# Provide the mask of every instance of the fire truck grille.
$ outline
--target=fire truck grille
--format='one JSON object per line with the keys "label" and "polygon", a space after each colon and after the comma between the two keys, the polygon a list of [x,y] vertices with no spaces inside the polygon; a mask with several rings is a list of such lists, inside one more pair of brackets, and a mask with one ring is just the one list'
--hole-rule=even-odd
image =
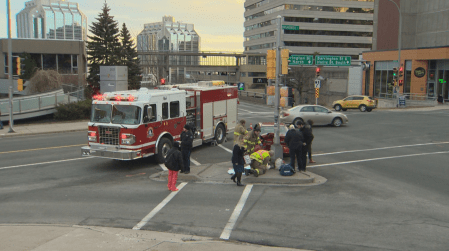
{"label": "fire truck grille", "polygon": [[99,139],[101,144],[115,145],[119,145],[119,133],[120,129],[116,127],[108,127],[100,126],[99,129]]}

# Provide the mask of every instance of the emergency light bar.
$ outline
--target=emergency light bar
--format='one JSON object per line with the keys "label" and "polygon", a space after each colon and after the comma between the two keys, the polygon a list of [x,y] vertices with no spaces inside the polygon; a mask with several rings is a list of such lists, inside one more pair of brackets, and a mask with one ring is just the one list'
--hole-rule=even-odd
{"label": "emergency light bar", "polygon": [[94,100],[103,101],[137,101],[137,97],[134,96],[130,94],[124,94],[123,96],[120,94],[102,94],[97,94],[99,95],[94,95],[93,98]]}

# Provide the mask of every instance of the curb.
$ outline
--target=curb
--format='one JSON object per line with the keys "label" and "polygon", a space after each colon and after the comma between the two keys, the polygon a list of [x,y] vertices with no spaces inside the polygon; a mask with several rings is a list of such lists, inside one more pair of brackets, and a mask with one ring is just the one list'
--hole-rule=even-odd
{"label": "curb", "polygon": [[41,132],[23,133],[18,132],[12,133],[0,134],[0,138],[15,137],[31,136],[38,135],[50,134],[63,133],[72,132],[87,131],[87,128],[83,129],[78,129],[59,131],[45,132]]}

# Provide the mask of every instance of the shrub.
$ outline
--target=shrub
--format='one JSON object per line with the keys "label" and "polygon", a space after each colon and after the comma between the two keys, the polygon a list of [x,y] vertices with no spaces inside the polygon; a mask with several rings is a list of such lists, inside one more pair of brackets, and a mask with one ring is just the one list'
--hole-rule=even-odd
{"label": "shrub", "polygon": [[54,118],[58,120],[74,120],[89,119],[90,117],[92,100],[88,99],[82,101],[66,104],[61,104],[56,107],[57,112],[55,113]]}

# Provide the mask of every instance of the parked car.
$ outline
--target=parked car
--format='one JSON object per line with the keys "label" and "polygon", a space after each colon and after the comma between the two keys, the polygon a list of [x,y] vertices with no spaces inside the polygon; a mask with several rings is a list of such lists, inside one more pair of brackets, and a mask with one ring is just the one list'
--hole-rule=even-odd
{"label": "parked car", "polygon": [[302,121],[305,122],[310,119],[314,122],[314,125],[332,125],[338,127],[344,124],[348,123],[348,119],[346,115],[342,114],[343,113],[334,112],[322,106],[316,105],[300,105],[289,109],[281,114],[280,119],[281,122],[287,124],[293,124],[297,125],[298,121]]}
{"label": "parked car", "polygon": [[[274,140],[274,123],[272,122],[262,122],[261,124],[260,122],[261,128],[260,137],[263,145],[261,148],[268,151],[270,150]],[[289,149],[285,144],[284,139],[288,129],[285,125],[281,123],[280,126],[280,142],[283,149],[284,156],[289,154]]]}
{"label": "parked car", "polygon": [[357,96],[351,96],[344,98],[346,99],[334,101],[332,106],[336,111],[340,111],[341,110],[345,111],[348,109],[360,109],[361,113],[366,111],[370,112],[377,107],[377,102],[372,97],[359,95]]}

